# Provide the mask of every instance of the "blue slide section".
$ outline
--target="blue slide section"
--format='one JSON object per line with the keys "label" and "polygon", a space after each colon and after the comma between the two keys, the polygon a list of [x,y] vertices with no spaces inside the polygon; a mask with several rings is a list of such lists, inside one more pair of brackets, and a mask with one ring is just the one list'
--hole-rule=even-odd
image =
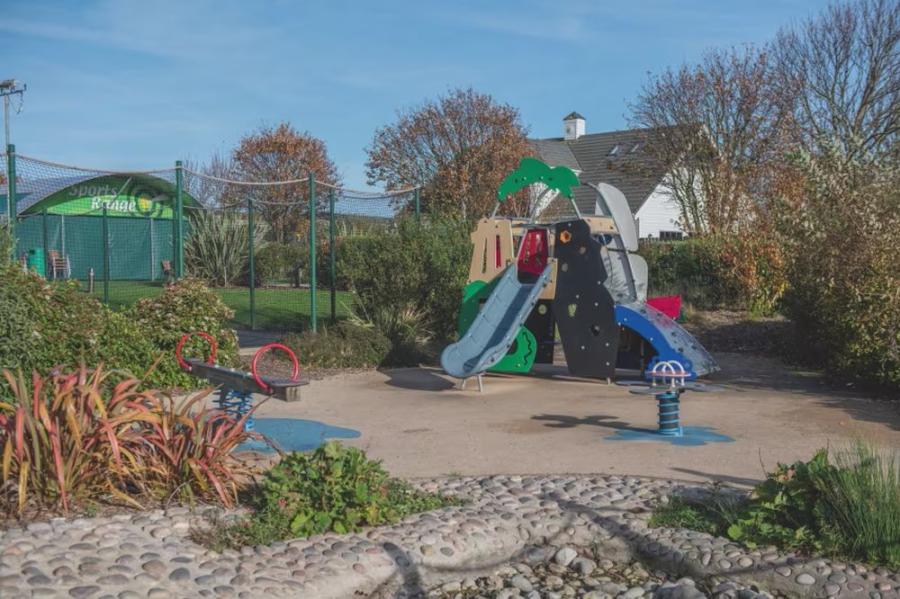
{"label": "blue slide section", "polygon": [[616,304],[615,313],[617,323],[632,330],[653,346],[657,353],[654,362],[674,360],[679,362],[691,375],[692,380],[719,370],[717,363],[695,338],[677,323],[660,311],[642,302],[636,302],[628,304]]}
{"label": "blue slide section", "polygon": [[490,296],[463,337],[457,342],[445,348],[441,355],[441,366],[449,375],[463,379],[483,373],[502,359],[514,341],[519,329],[530,314],[551,273],[552,267],[549,263],[536,282],[523,284],[519,282],[516,264],[507,267]]}

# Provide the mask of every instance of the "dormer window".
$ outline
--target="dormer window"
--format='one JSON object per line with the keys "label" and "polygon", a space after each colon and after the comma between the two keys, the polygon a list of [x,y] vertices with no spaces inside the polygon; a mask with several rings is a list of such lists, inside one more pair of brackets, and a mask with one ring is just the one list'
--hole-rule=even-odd
{"label": "dormer window", "polygon": [[636,142],[629,151],[629,154],[633,154],[637,152],[642,146],[641,142]]}
{"label": "dormer window", "polygon": [[610,156],[617,156],[620,150],[620,146],[616,143],[609,151],[607,155]]}

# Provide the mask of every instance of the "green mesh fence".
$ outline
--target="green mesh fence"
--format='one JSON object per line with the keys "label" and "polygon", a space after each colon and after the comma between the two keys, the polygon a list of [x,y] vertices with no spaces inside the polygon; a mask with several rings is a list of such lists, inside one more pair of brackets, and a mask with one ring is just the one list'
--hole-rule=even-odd
{"label": "green mesh fence", "polygon": [[[14,258],[24,267],[37,272],[51,281],[76,281],[82,289],[114,307],[126,307],[141,298],[159,294],[172,269],[175,180],[175,169],[138,172],[121,172],[73,167],[19,155],[15,159],[17,217],[14,223],[15,241]],[[8,186],[4,184],[2,210],[5,217]]]}
{"label": "green mesh fence", "polygon": [[[401,215],[418,215],[416,192],[375,193],[352,190],[303,178],[277,182],[260,182],[212,176],[187,169],[170,169],[136,172],[120,172],[73,167],[19,155],[15,157],[16,207],[14,260],[52,282],[70,281],[115,309],[126,308],[141,298],[155,296],[180,275],[202,278],[234,312],[235,327],[288,331],[315,327],[320,321],[342,318],[353,308],[353,295],[342,275],[339,247],[345,239],[391,228]],[[6,220],[6,199],[9,192],[4,178],[0,216]],[[0,153],[4,174],[9,157]]]}
{"label": "green mesh fence", "polygon": [[342,318],[352,310],[353,295],[341,273],[338,246],[346,237],[369,234],[375,229],[391,227],[401,214],[415,211],[415,195],[412,191],[390,194],[361,192],[303,179],[274,183],[238,181],[186,171],[184,188],[202,202],[203,207],[184,208],[189,233],[184,236],[185,273],[216,285],[216,290],[235,311],[235,321],[239,326],[260,329],[294,330],[316,327],[319,321]]}

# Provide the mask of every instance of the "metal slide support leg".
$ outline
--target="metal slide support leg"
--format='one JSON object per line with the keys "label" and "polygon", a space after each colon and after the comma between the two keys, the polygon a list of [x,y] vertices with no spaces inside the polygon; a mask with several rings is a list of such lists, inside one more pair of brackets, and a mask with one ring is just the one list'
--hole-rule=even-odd
{"label": "metal slide support leg", "polygon": [[[478,386],[479,392],[483,392],[483,374],[479,374],[475,376]],[[465,390],[466,384],[469,379],[468,378],[464,378],[460,380],[460,384],[459,389],[461,390]]]}
{"label": "metal slide support leg", "polygon": [[658,402],[658,433],[665,436],[682,436],[683,432],[680,423],[679,406],[680,392],[676,390],[674,391],[668,391],[655,395]]}
{"label": "metal slide support leg", "polygon": [[[252,406],[252,394],[221,388],[218,392],[218,396],[215,401],[219,409],[236,420],[238,420],[248,413]],[[254,427],[254,419],[252,416],[246,420],[244,427],[246,431],[252,431]]]}

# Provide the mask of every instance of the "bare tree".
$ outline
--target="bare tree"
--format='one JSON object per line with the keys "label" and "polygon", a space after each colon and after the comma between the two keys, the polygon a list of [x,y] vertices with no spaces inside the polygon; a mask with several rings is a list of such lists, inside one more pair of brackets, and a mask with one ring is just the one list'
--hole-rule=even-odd
{"label": "bare tree", "polygon": [[874,157],[897,151],[897,140],[900,127],[900,4],[895,0],[860,0],[832,4],[818,16],[780,31],[773,45],[781,83],[796,95],[795,114],[795,135],[806,148],[815,151],[839,147],[847,158]]}
{"label": "bare tree", "polygon": [[235,178],[235,169],[230,157],[224,155],[217,151],[211,155],[208,162],[202,163],[192,160],[185,160],[184,167],[187,172],[185,179],[185,188],[188,193],[203,206],[209,208],[226,206],[235,202],[229,199],[229,193],[233,191],[232,187],[223,180],[231,180]]}
{"label": "bare tree", "polygon": [[667,182],[672,198],[681,208],[683,228],[691,234],[734,230],[752,218],[772,177],[770,170],[784,150],[787,139],[785,133],[790,117],[784,87],[774,85],[773,69],[768,52],[752,47],[708,51],[697,65],[683,65],[678,70],[668,69],[648,81],[631,107],[631,121],[635,126],[650,128],[645,149],[652,157],[666,165],[670,175]]}
{"label": "bare tree", "polygon": [[[455,213],[472,219],[490,212],[496,201],[497,189],[504,176],[518,165],[518,161],[529,152],[525,130],[520,122],[518,110],[508,105],[498,103],[489,95],[479,93],[470,88],[456,90],[411,110],[399,113],[396,123],[377,129],[368,151],[367,174],[370,184],[382,183],[390,189],[412,186],[422,186],[422,203],[427,210],[437,213]],[[522,207],[507,204],[509,210]]]}

